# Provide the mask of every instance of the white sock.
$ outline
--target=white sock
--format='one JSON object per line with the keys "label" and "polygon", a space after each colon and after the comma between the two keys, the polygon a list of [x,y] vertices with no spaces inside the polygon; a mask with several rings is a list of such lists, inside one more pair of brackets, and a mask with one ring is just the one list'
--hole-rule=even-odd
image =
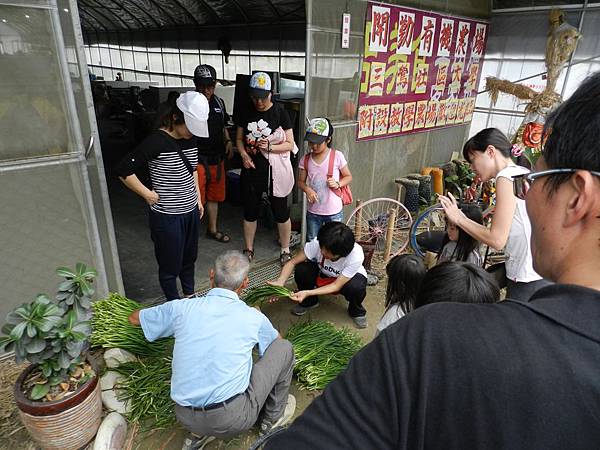
{"label": "white sock", "polygon": [[290,253],[290,251],[289,247],[284,247],[286,248],[281,248],[281,253]]}

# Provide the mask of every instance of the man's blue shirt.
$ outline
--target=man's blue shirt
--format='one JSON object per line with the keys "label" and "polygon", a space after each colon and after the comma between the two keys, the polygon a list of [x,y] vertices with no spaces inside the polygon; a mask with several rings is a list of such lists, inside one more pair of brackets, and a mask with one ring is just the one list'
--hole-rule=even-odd
{"label": "man's blue shirt", "polygon": [[175,336],[171,385],[171,397],[178,405],[199,407],[224,401],[246,390],[248,386],[252,369],[252,349],[257,343],[260,357],[279,334],[264,314],[242,302],[234,291],[214,287],[203,297],[170,301],[163,304],[140,311],[140,321],[146,340],[151,341],[164,337]]}

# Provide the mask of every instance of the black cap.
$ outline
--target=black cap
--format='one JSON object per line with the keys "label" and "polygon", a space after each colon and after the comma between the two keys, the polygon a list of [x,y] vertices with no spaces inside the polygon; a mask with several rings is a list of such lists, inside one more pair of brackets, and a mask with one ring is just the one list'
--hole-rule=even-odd
{"label": "black cap", "polygon": [[215,68],[210,65],[206,64],[202,64],[197,66],[194,71],[194,83],[197,85],[209,85],[213,84],[217,81]]}

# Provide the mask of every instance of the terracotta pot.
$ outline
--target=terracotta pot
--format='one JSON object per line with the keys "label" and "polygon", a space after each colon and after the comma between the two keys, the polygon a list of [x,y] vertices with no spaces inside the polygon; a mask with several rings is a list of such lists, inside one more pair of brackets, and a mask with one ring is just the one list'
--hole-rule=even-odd
{"label": "terracotta pot", "polygon": [[[77,450],[89,443],[94,437],[101,423],[102,407],[100,388],[97,376],[89,380],[74,393],[68,397],[57,401],[45,402],[31,401],[23,394],[21,387],[24,380],[37,366],[31,365],[21,373],[14,386],[14,395],[21,419],[33,439],[45,450]],[[96,372],[96,366],[92,363],[93,368]]]}

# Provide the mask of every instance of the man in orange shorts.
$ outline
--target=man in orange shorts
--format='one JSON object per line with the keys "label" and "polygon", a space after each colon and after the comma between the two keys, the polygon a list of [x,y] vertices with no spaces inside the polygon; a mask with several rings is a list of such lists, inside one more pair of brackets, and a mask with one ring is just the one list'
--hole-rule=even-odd
{"label": "man in orange shorts", "polygon": [[225,157],[231,158],[233,150],[233,144],[226,128],[230,118],[226,111],[224,101],[214,94],[217,80],[215,70],[212,66],[204,64],[196,67],[194,74],[194,81],[197,91],[201,93],[209,100],[209,115],[208,120],[209,138],[197,138],[198,144],[198,180],[202,199],[206,204],[206,211],[208,219],[207,237],[223,243],[229,242],[230,238],[226,233],[219,231],[217,226],[218,204],[225,200],[225,172],[224,163]]}

